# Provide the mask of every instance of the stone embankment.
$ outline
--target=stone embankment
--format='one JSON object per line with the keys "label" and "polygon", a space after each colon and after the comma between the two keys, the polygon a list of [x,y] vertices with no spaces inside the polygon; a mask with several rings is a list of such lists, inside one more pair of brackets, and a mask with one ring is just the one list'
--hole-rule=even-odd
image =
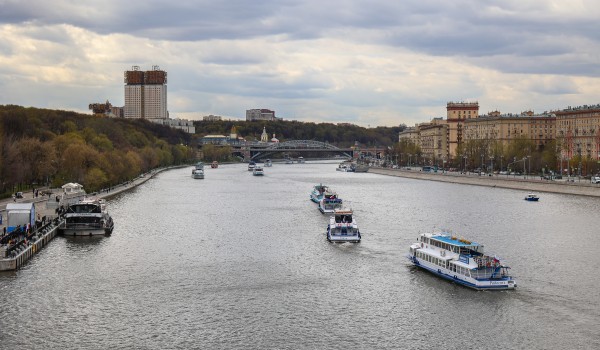
{"label": "stone embankment", "polygon": [[381,168],[370,167],[369,172],[377,174],[433,181],[446,182],[460,184],[513,189],[531,192],[542,192],[600,197],[600,184],[592,184],[590,180],[580,179],[575,179],[574,182],[568,182],[564,180],[553,181],[530,177],[507,175],[480,176],[475,174],[463,174],[451,172],[440,172],[434,173],[424,172],[417,170],[412,170]]}

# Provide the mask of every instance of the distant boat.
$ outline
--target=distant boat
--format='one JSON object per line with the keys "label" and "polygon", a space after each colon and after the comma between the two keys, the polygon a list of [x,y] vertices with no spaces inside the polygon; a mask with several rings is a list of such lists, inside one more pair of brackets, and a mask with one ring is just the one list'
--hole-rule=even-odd
{"label": "distant boat", "polygon": [[260,176],[264,175],[264,171],[261,165],[256,165],[253,170],[253,175],[256,176]]}
{"label": "distant boat", "polygon": [[257,164],[253,161],[250,161],[248,165],[248,171],[253,171],[256,165]]}
{"label": "distant boat", "polygon": [[204,163],[200,161],[201,162],[196,163],[195,168],[196,169],[200,170],[204,169]]}
{"label": "distant boat", "polygon": [[319,209],[323,214],[328,213],[334,213],[335,210],[338,209],[342,208],[342,203],[343,205],[342,199],[338,198],[336,194],[332,193],[329,193],[324,196],[319,203]]}
{"label": "distant boat", "polygon": [[204,170],[202,169],[194,169],[192,172],[192,178],[197,179],[204,179]]}
{"label": "distant boat", "polygon": [[211,168],[218,168],[218,163],[217,161],[213,161],[211,164]]}
{"label": "distant boat", "polygon": [[536,195],[532,193],[529,193],[524,199],[527,201],[539,201],[539,197]]}
{"label": "distant boat", "polygon": [[312,202],[318,203],[323,199],[326,194],[331,195],[329,187],[325,185],[319,184],[320,185],[315,185],[312,192],[311,191],[310,198]]}
{"label": "distant boat", "polygon": [[301,163],[305,163],[305,159],[304,158],[300,156],[299,158],[298,156],[297,162],[301,164]]}
{"label": "distant boat", "polygon": [[264,165],[266,167],[271,167],[272,165],[272,161],[270,159],[266,159]]}

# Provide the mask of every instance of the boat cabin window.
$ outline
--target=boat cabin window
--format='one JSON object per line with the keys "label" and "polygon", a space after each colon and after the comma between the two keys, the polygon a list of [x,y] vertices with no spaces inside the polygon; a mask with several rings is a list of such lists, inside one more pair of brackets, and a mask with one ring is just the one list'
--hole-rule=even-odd
{"label": "boat cabin window", "polygon": [[352,215],[337,215],[335,218],[335,222],[338,223],[351,223],[352,221]]}

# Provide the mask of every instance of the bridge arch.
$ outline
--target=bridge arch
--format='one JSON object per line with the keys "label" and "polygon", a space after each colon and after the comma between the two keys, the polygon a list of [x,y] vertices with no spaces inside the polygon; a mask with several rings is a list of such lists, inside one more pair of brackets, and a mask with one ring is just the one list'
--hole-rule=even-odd
{"label": "bridge arch", "polygon": [[277,153],[308,153],[312,152],[344,154],[347,157],[352,157],[353,153],[353,149],[349,148],[342,149],[328,143],[312,140],[292,140],[283,142],[270,144],[266,147],[262,148],[250,148],[251,158],[249,159],[254,160],[262,158],[266,158]]}

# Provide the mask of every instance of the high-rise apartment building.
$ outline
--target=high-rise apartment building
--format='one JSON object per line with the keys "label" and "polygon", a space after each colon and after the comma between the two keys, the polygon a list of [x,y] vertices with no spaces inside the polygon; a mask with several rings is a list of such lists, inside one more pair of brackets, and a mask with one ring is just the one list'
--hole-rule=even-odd
{"label": "high-rise apartment building", "polygon": [[132,70],[124,72],[125,92],[124,118],[139,118],[148,119],[152,121],[159,119],[168,119],[167,104],[167,73],[155,65],[151,71],[140,71],[138,66],[133,66]]}

